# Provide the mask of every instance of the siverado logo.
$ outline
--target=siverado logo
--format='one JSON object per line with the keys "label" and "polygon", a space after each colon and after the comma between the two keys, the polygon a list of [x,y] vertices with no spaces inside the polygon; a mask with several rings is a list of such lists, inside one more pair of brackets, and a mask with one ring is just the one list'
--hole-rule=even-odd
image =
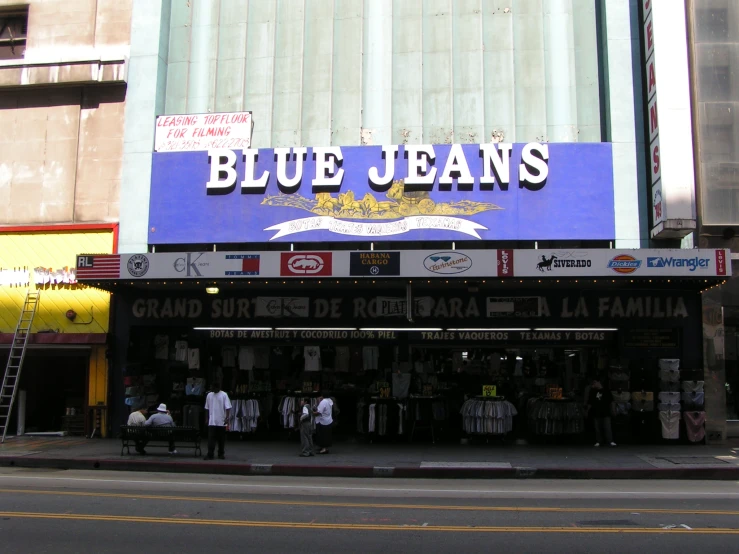
{"label": "siverado logo", "polygon": [[636,271],[640,267],[642,262],[627,254],[622,254],[616,256],[609,261],[607,267],[617,273],[622,274],[630,274]]}
{"label": "siverado logo", "polygon": [[130,275],[134,277],[141,277],[145,275],[148,271],[149,267],[149,262],[148,258],[144,255],[140,254],[132,255],[129,259],[127,263],[127,268]]}
{"label": "siverado logo", "polygon": [[459,274],[469,270],[472,266],[472,261],[470,257],[462,253],[456,252],[441,252],[428,256],[424,261],[424,267],[429,271],[434,273],[447,275],[452,274]]}
{"label": "siverado logo", "polygon": [[709,259],[696,257],[690,258],[660,257],[647,257],[647,268],[668,268],[672,267],[677,268],[683,268],[687,267],[689,271],[693,272],[700,268],[705,269],[709,267]]}

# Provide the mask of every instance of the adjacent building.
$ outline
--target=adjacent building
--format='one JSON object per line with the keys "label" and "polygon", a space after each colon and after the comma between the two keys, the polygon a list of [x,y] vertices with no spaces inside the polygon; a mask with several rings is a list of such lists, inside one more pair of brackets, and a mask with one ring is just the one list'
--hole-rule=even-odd
{"label": "adjacent building", "polygon": [[[687,3],[688,28],[690,41],[691,82],[699,229],[696,244],[701,247],[731,249],[732,263],[736,269],[739,258],[739,239],[736,235],[739,224],[739,125],[736,111],[739,106],[739,88],[735,79],[739,57],[737,46],[737,19],[739,15],[739,3],[732,0],[692,0]],[[726,397],[724,417],[730,421],[728,431],[733,436],[739,436],[739,368],[737,355],[739,344],[739,284],[736,279],[732,279],[724,286],[704,294],[704,303],[706,346],[704,351],[706,367],[715,368],[717,383],[725,385]]]}
{"label": "adjacent building", "polygon": [[4,369],[27,290],[42,292],[19,387],[17,426],[12,424],[9,435],[19,431],[67,431],[73,434],[91,434],[95,428],[107,432],[110,308],[110,293],[78,284],[74,257],[81,251],[112,254],[117,251],[120,189],[124,141],[124,115],[131,20],[131,1],[96,0],[32,0],[28,2],[0,1],[0,125],[3,130],[0,146],[0,361]]}

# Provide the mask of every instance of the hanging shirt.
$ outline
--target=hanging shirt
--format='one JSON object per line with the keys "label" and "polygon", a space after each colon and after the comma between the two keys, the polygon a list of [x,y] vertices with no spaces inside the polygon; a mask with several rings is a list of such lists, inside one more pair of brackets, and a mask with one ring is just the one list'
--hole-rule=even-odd
{"label": "hanging shirt", "polygon": [[254,369],[255,362],[254,349],[251,347],[242,346],[239,350],[238,361],[239,359],[239,369],[244,370],[250,370]]}
{"label": "hanging shirt", "polygon": [[306,346],[304,350],[305,368],[304,366],[305,371],[310,372],[315,372],[321,370],[321,364],[320,347],[314,346]]}
{"label": "hanging shirt", "polygon": [[188,354],[188,369],[200,369],[200,362],[199,349],[194,348],[192,349],[188,349],[187,356]]}
{"label": "hanging shirt", "polygon": [[217,393],[211,392],[206,396],[205,409],[208,410],[208,426],[222,427],[226,425],[226,411],[231,409],[232,405],[228,396],[225,392],[221,391]]}
{"label": "hanging shirt", "polygon": [[411,374],[407,373],[393,373],[392,378],[392,393],[394,397],[403,399],[408,398],[411,380]]}
{"label": "hanging shirt", "polygon": [[680,359],[659,359],[658,363],[660,370],[668,370],[679,371],[680,365]]}
{"label": "hanging shirt", "polygon": [[188,343],[185,341],[180,340],[175,342],[175,360],[181,362],[187,361],[187,357]]}
{"label": "hanging shirt", "polygon": [[349,347],[343,346],[338,346],[335,350],[334,369],[338,372],[346,372],[349,370],[350,356],[350,352]]}
{"label": "hanging shirt", "polygon": [[270,364],[270,369],[281,370],[285,370],[289,369],[290,363],[290,353],[287,347],[276,347],[271,350],[270,359],[269,366]]}
{"label": "hanging shirt", "polygon": [[670,439],[674,440],[679,438],[679,432],[681,413],[677,411],[662,411],[658,413],[662,428],[662,437],[665,439]]}
{"label": "hanging shirt", "polygon": [[363,357],[363,366],[365,370],[378,370],[379,354],[379,348],[374,346],[365,346],[362,351]]}
{"label": "hanging shirt", "polygon": [[267,347],[258,347],[254,349],[254,368],[264,370],[269,369],[270,355],[270,349]]}
{"label": "hanging shirt", "polygon": [[324,370],[335,370],[335,352],[336,354],[335,348],[329,347],[327,348],[323,348],[321,352],[322,365]]}
{"label": "hanging shirt", "polygon": [[155,348],[155,359],[162,360],[167,360],[169,351],[169,337],[166,335],[156,335],[154,340]]}
{"label": "hanging shirt", "polygon": [[223,367],[227,367],[231,368],[236,366],[237,351],[236,347],[232,346],[224,346],[221,351],[222,363]]}

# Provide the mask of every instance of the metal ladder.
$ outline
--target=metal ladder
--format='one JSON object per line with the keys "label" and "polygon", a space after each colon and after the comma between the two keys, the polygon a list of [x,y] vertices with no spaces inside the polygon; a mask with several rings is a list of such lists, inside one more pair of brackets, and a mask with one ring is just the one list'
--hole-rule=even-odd
{"label": "metal ladder", "polygon": [[0,443],[4,443],[20,378],[21,371],[26,351],[32,325],[40,298],[40,292],[33,292],[29,291],[26,296],[22,311],[13,337],[8,360],[0,391],[0,426],[1,436]]}

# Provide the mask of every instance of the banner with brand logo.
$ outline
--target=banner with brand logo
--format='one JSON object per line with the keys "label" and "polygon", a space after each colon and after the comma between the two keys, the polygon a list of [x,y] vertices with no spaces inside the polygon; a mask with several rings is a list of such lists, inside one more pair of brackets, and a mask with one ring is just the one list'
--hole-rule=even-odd
{"label": "banner with brand logo", "polygon": [[515,274],[513,273],[514,261],[514,250],[508,249],[497,250],[497,275],[500,277],[511,277]]}
{"label": "banner with brand logo", "polygon": [[290,252],[292,253],[281,253],[280,276],[300,276],[304,277],[323,276],[332,276],[332,253]]}
{"label": "banner with brand logo", "polygon": [[520,277],[543,279],[574,278],[605,278],[674,277],[718,278],[731,276],[730,251],[723,249],[649,249],[633,250],[585,249],[479,250],[340,251],[328,252],[205,252],[96,255],[84,254],[77,257],[76,275],[79,283],[108,280],[195,279],[227,280],[261,278],[388,278],[487,279]]}
{"label": "banner with brand logo", "polygon": [[[216,147],[203,151],[155,151],[151,179],[149,242],[153,244],[363,241],[465,240],[610,239],[615,238],[612,148],[609,143],[544,143],[510,144],[482,144],[403,145],[260,149]],[[186,126],[185,117],[223,118],[227,113],[201,116],[162,116],[156,128],[169,135],[168,124]],[[186,150],[191,148],[173,143],[166,150]]]}
{"label": "banner with brand logo", "polygon": [[257,297],[256,302],[255,313],[256,317],[286,318],[295,317],[300,317],[302,318],[309,317],[309,299],[304,297]]}
{"label": "banner with brand logo", "polygon": [[680,276],[689,277],[712,276],[724,276],[731,270],[725,262],[726,254],[725,250],[687,249],[675,249],[610,250],[606,249],[574,250],[565,249],[553,250],[516,250],[515,269],[515,276],[564,277],[659,277]]}
{"label": "banner with brand logo", "polygon": [[368,252],[350,252],[350,276],[400,276],[400,252],[381,252],[372,251]]}

